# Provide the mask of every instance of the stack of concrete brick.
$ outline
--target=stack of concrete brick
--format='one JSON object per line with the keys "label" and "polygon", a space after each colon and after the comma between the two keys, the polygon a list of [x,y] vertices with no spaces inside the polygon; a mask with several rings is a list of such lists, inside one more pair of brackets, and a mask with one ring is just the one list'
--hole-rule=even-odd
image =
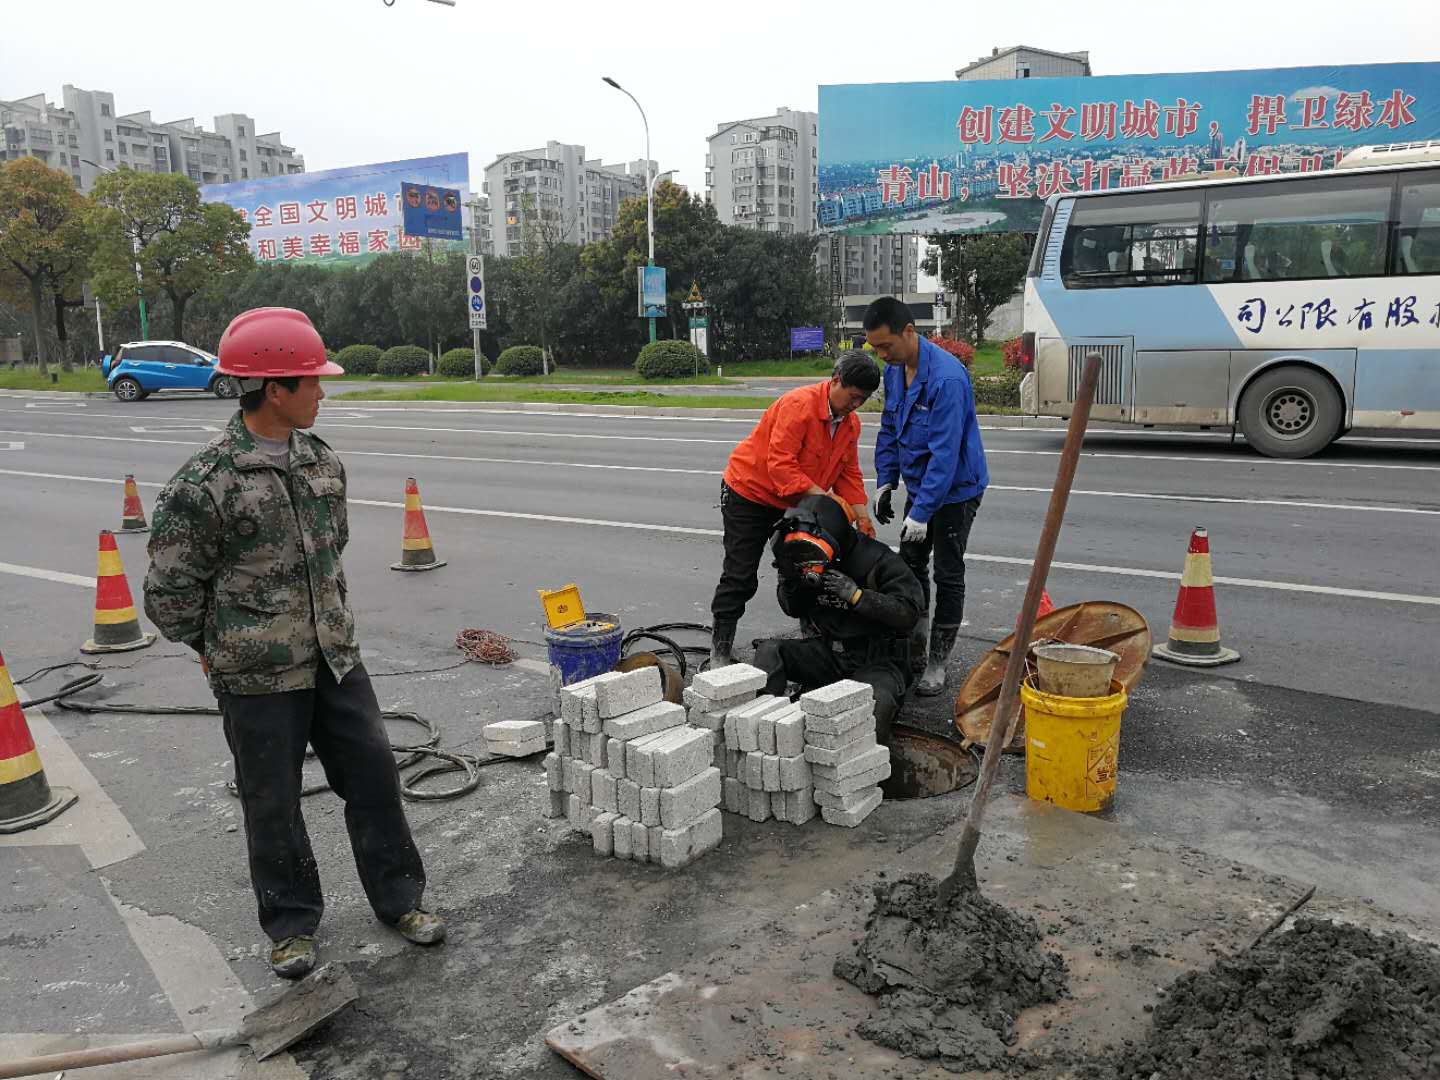
{"label": "stack of concrete brick", "polygon": [[486,747],[490,754],[513,757],[524,757],[545,751],[547,741],[545,723],[539,720],[532,721],[514,720],[494,722],[484,728]]}
{"label": "stack of concrete brick", "polygon": [[799,707],[783,697],[762,696],[730,710],[725,719],[726,773],[724,784],[724,806],[727,811],[748,816],[752,821],[763,822],[773,817],[800,826],[815,816],[816,811],[810,765],[804,758],[804,716]]}
{"label": "stack of concrete brick", "polygon": [[574,828],[590,833],[597,853],[678,868],[718,845],[722,836],[720,770],[712,765],[714,740],[711,731],[687,725],[685,707],[664,701],[658,668],[646,668],[627,673],[608,673],[561,689],[561,716],[553,725],[554,751],[545,759],[550,797],[548,817],[566,817]]}
{"label": "stack of concrete brick", "polygon": [[853,828],[866,818],[884,798],[878,784],[891,775],[889,748],[877,744],[872,686],[851,680],[842,680],[803,695],[798,704],[804,715],[804,758],[809,765],[815,800],[826,823]]}

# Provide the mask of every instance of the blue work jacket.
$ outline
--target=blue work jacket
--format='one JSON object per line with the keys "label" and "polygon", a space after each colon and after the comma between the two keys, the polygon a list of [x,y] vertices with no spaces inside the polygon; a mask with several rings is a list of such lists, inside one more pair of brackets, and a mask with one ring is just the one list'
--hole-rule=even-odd
{"label": "blue work jacket", "polygon": [[881,486],[902,480],[913,503],[907,516],[924,524],[943,506],[963,502],[983,493],[989,478],[969,373],[958,359],[921,337],[917,374],[907,389],[903,365],[886,365],[883,376],[885,402],[875,453],[877,482]]}

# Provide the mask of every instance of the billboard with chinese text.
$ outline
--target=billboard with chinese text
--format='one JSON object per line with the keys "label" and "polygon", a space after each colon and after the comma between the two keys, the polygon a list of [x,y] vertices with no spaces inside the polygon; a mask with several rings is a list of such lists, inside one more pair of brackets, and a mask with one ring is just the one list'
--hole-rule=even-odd
{"label": "billboard with chinese text", "polygon": [[205,201],[224,202],[241,212],[251,226],[250,248],[257,261],[312,264],[332,268],[362,265],[382,253],[419,249],[422,238],[405,233],[402,186],[411,183],[458,190],[462,204],[468,197],[468,154],[458,153],[200,187]]}
{"label": "billboard with chinese text", "polygon": [[1440,63],[1403,63],[1147,75],[821,86],[818,221],[822,229],[853,234],[1036,230],[1045,198],[1053,194],[1141,185],[1179,176],[1233,170],[1245,176],[1330,169],[1346,151],[1364,145],[1440,138]]}
{"label": "billboard with chinese text", "polygon": [[459,190],[416,183],[404,182],[402,188],[404,233],[409,236],[451,240],[464,240],[461,217],[461,199]]}

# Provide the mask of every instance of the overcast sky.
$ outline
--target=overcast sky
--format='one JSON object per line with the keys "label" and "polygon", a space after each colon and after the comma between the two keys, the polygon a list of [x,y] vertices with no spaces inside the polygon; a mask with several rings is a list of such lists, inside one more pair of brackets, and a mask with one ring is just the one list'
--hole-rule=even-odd
{"label": "overcast sky", "polygon": [[643,157],[641,119],[628,99],[599,80],[608,73],[637,95],[650,116],[653,156],[693,190],[703,191],[704,139],[721,122],[767,114],[779,105],[815,110],[821,83],[940,80],[994,47],[1023,43],[1061,51],[1089,49],[1095,74],[1440,59],[1440,18],[1433,0],[1390,0],[1369,6],[1294,0],[1188,3],[976,4],[945,0],[933,4],[690,2],[640,4],[458,0],[455,8],[419,0],[248,0],[3,0],[0,33],[0,98],[43,92],[58,103],[63,83],[114,91],[120,112],[150,109],[158,121],[193,116],[208,128],[217,113],[244,112],[303,152],[309,170],[468,150],[474,187],[484,166],[502,152],[542,145],[548,139],[584,144],[590,156],[618,162]]}

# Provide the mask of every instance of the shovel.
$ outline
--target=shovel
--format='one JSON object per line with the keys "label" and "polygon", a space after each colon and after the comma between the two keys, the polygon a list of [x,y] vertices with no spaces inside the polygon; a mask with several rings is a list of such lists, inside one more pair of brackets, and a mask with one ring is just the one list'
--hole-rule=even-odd
{"label": "shovel", "polygon": [[290,1047],[357,999],[357,993],[345,967],[327,963],[274,1001],[246,1016],[238,1028],[201,1030],[182,1035],[127,1044],[38,1056],[0,1063],[0,1080],[184,1053],[247,1045],[260,1062]]}

